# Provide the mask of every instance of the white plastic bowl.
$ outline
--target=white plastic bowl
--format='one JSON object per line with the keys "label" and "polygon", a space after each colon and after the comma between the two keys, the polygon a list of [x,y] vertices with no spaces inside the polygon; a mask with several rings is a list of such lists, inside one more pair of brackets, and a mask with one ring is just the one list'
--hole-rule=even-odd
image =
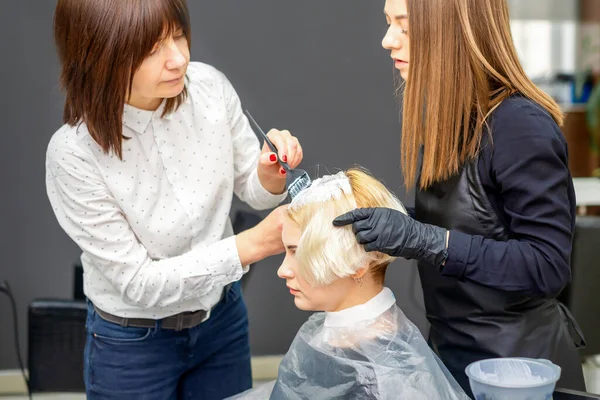
{"label": "white plastic bowl", "polygon": [[478,361],[468,365],[465,371],[468,377],[475,400],[551,400],[556,384],[561,374],[561,368],[546,359],[512,358],[497,358]]}

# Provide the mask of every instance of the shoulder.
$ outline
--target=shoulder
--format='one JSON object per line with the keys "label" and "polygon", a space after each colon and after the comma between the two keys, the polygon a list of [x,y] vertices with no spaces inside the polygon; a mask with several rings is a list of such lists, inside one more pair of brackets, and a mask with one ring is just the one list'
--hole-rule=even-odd
{"label": "shoulder", "polygon": [[563,183],[568,183],[568,148],[566,140],[560,128],[549,113],[541,105],[517,95],[507,99],[492,113],[489,124],[492,135],[484,134],[479,161],[479,171],[483,184],[488,188],[513,188],[517,185],[523,185],[529,189],[543,181],[549,183],[554,182],[555,178],[560,176],[565,178]]}
{"label": "shoulder", "polygon": [[482,138],[482,147],[480,155],[480,173],[513,164],[532,158],[554,158],[561,164],[566,164],[568,150],[566,141],[560,128],[549,113],[539,104],[519,95],[514,95],[503,101],[490,115],[489,122],[490,135],[484,134]]}
{"label": "shoulder", "polygon": [[100,147],[96,143],[89,134],[85,124],[80,124],[73,126],[65,124],[53,134],[49,142],[46,153],[46,168],[54,174],[69,173],[70,170],[76,169],[90,163],[93,157],[93,151],[101,151]]}
{"label": "shoulder", "polygon": [[552,141],[556,141],[561,143],[565,143],[565,141],[560,128],[546,109],[537,103],[520,95],[513,95],[503,101],[492,113],[490,117],[490,127],[494,143],[499,144],[507,142],[512,142],[516,140],[523,141],[533,137],[538,139],[543,138]]}

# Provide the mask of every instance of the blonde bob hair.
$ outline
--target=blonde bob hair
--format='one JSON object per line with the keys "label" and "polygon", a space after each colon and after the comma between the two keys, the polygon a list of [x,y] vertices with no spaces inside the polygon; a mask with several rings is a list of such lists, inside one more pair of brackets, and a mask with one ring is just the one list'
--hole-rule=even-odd
{"label": "blonde bob hair", "polygon": [[[350,277],[366,266],[375,279],[383,282],[386,268],[395,258],[379,252],[366,252],[363,246],[357,242],[351,226],[334,227],[332,221],[338,216],[357,208],[384,207],[394,209],[406,214],[406,210],[400,201],[383,184],[362,168],[352,168],[335,176],[328,176],[316,181],[298,196],[300,201],[293,201],[287,209],[287,215],[302,231],[295,256],[299,266],[298,273],[310,284],[314,286],[327,285],[340,278]],[[334,177],[339,179],[326,179]],[[326,195],[322,196],[325,189]]]}

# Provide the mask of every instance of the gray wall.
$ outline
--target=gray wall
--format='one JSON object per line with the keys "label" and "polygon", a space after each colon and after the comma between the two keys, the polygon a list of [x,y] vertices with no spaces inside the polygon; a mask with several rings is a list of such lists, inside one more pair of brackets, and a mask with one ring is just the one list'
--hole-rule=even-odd
{"label": "gray wall", "polygon": [[[287,128],[300,138],[305,150],[304,168],[313,176],[360,163],[385,181],[402,199],[406,199],[399,167],[399,143],[398,102],[394,96],[392,62],[380,44],[384,32],[383,1],[313,0],[234,0],[202,1],[190,0],[193,29],[192,59],[213,64],[227,75],[237,89],[243,103],[265,127]],[[73,264],[79,256],[79,250],[61,230],[55,220],[45,194],[44,177],[45,148],[52,134],[60,125],[63,98],[58,88],[59,71],[52,40],[52,16],[56,0],[7,0],[0,11],[0,75],[4,92],[1,105],[0,164],[5,189],[0,199],[1,255],[0,278],[8,279],[17,297],[22,348],[25,356],[27,306],[33,298],[69,298],[72,292]],[[257,264],[249,282],[246,294],[250,315],[253,354],[278,354],[284,352],[308,314],[296,310],[283,282],[276,277],[276,269],[282,258],[274,257]],[[397,262],[389,269],[388,284],[396,293],[400,306],[420,328],[427,328],[421,308],[421,295],[413,263]],[[16,367],[9,302],[0,296],[0,369]]]}
{"label": "gray wall", "polygon": [[[54,1],[40,0],[4,0],[0,9],[0,75],[2,92],[0,108],[0,167],[3,189],[0,198],[0,246],[2,258],[0,262],[0,279],[8,279],[17,300],[21,347],[25,358],[27,328],[26,324],[27,306],[32,299],[43,297],[69,298],[72,291],[72,265],[78,253],[77,248],[60,229],[54,217],[46,196],[44,171],[45,149],[51,135],[60,125],[62,113],[62,98],[58,86],[58,66],[51,35]],[[8,299],[0,294],[0,368],[13,368],[17,366],[13,336],[12,319]]]}

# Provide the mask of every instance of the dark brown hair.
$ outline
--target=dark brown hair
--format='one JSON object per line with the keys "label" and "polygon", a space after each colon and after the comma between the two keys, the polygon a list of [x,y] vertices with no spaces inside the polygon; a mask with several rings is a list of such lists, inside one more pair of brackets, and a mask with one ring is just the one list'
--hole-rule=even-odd
{"label": "dark brown hair", "polygon": [[[157,43],[181,28],[190,45],[191,41],[190,23],[186,0],[59,0],[55,11],[54,22],[54,35],[62,68],[61,85],[66,94],[63,122],[72,126],[82,123],[86,124],[90,134],[107,154],[112,150],[122,160],[123,129],[122,124],[123,111],[127,93],[131,93],[133,76]],[[185,88],[177,97],[168,99],[163,115],[176,110],[188,94]]]}
{"label": "dark brown hair", "polygon": [[426,188],[435,182],[444,180],[455,174],[466,161],[474,159],[479,152],[481,139],[490,113],[511,94],[518,93],[537,103],[549,113],[558,125],[562,125],[563,115],[559,107],[551,97],[535,86],[525,73],[519,61],[511,36],[508,7],[505,0],[407,0],[408,9],[410,52],[409,69],[404,98],[402,126],[402,164],[405,184],[410,187],[416,182],[420,147],[425,147],[421,171],[420,188]]}

